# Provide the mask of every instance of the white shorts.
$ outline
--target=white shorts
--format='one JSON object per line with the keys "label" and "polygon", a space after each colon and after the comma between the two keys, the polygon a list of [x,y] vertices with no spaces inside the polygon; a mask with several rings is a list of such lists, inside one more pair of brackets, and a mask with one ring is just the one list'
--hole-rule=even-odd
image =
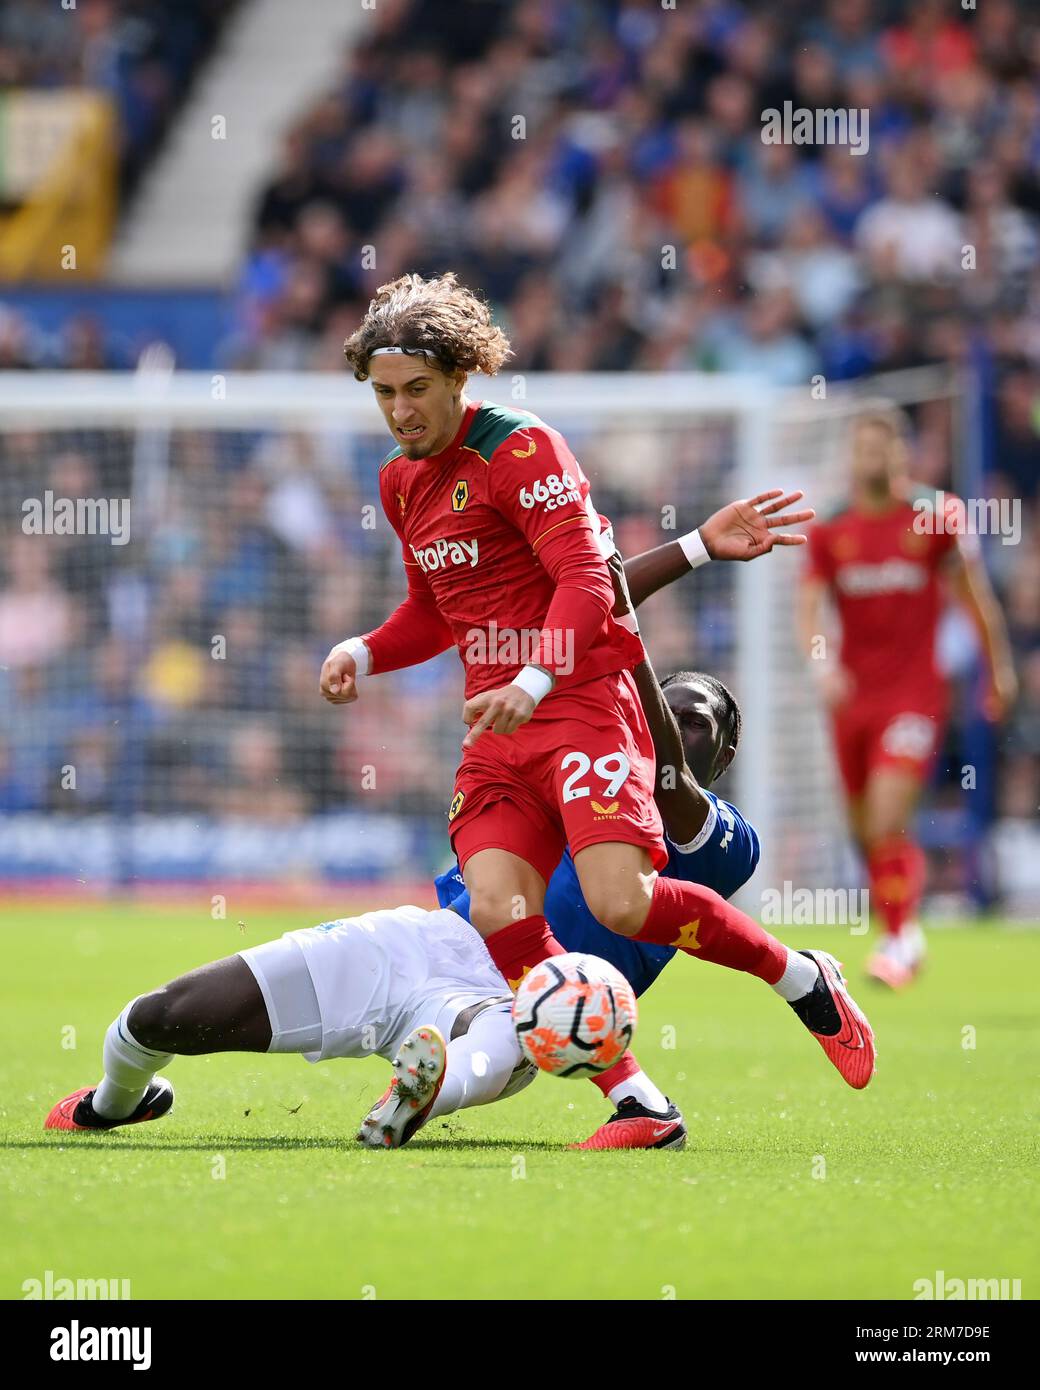
{"label": "white shorts", "polygon": [[486,999],[510,1000],[512,995],[476,930],[450,909],[427,910],[406,906],[334,921],[284,934],[280,939],[240,952],[257,980],[268,1007],[273,1034],[270,1051],[299,1051],[310,1061],[378,1054],[391,1061],[407,1033],[421,1024],[435,1024],[448,1040],[460,1011]]}

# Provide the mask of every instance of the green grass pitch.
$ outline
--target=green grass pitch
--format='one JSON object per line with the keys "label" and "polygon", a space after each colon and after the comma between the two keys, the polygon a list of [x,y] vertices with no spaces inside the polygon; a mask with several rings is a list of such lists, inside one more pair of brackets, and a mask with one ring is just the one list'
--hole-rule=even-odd
{"label": "green grass pitch", "polygon": [[7,904],[5,911],[3,1089],[3,1297],[16,1300],[33,1277],[130,1279],[133,1298],[912,1298],[921,1278],[1019,1278],[1024,1299],[1040,1293],[1035,1172],[1040,933],[991,925],[934,933],[929,970],[914,990],[898,997],[867,987],[859,972],[868,941],[834,928],[786,932],[790,944],[826,946],[841,958],[879,1037],[879,1072],[865,1094],[849,1090],[787,1007],[759,981],[679,958],[643,1000],[636,1050],[643,1064],[685,1111],[691,1138],[685,1153],[573,1153],[565,1145],[586,1136],[609,1111],[590,1083],[543,1078],[516,1099],[436,1122],[402,1150],[388,1154],[358,1149],[351,1136],[388,1072],[380,1059],[307,1064],[297,1057],[227,1056],[176,1059],[167,1072],[178,1093],[174,1112],[159,1122],[102,1136],[43,1133],[44,1114],[62,1094],[98,1080],[103,1029],[126,1000],[196,965],[318,919],[305,911],[249,912],[246,931],[209,920],[208,903],[198,909]]}

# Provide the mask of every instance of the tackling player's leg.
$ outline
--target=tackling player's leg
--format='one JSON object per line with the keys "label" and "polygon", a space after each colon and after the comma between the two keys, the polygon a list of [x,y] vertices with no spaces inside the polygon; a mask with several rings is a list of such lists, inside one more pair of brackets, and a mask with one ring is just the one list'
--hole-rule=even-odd
{"label": "tackling player's leg", "polygon": [[361,1123],[357,1140],[368,1147],[397,1148],[405,1144],[426,1121],[443,1085],[446,1067],[446,1043],[440,1031],[431,1025],[420,1025],[409,1033],[392,1063],[393,1076],[389,1086]]}
{"label": "tackling player's leg", "polygon": [[177,1054],[190,1055],[226,1051],[267,1052],[272,1036],[266,1003],[252,971],[237,954],[190,972],[160,989],[130,1002],[108,1028],[103,1047],[104,1077],[96,1088],[83,1088],[58,1103],[45,1121],[45,1128],[108,1130],[126,1124],[155,1119],[168,1112],[173,1102],[173,1090],[167,1080],[154,1078]]}
{"label": "tackling player's leg", "polygon": [[424,1125],[445,1114],[511,1097],[535,1079],[538,1070],[522,1056],[512,1021],[509,1000],[484,1001],[463,1011],[453,1024],[451,1041],[446,1044],[439,1032],[423,1024],[410,1032],[393,1064],[394,1076],[389,1087],[362,1122],[357,1138],[368,1147],[397,1148],[408,1142]]}
{"label": "tackling player's leg", "polygon": [[[456,915],[405,908],[292,933],[194,971],[130,1003],[108,1029],[103,1052],[104,1078],[96,1088],[81,1088],[57,1104],[48,1116],[44,1127],[68,1130],[105,1130],[158,1117],[169,1110],[174,1095],[168,1082],[156,1076],[174,1057],[230,1051],[299,1053],[311,1059],[392,1054],[393,1040],[428,1025],[423,1045],[436,1036],[438,1020],[447,1032],[478,1005],[502,1003],[501,984],[476,936]],[[513,1093],[512,1074],[521,1059],[509,1018],[483,1030],[481,1054],[447,1050],[448,1086],[439,1114],[458,1105],[474,1105]],[[443,1079],[430,1073],[424,1058],[414,1075],[423,1085],[423,1119]],[[367,1006],[374,979],[385,982],[386,1016],[374,1018]],[[402,1044],[394,1061],[407,1079],[412,1058]],[[368,1036],[370,1027],[382,1041],[374,1046]],[[437,993],[429,993],[428,980],[438,979]],[[313,978],[307,961],[312,958],[317,974]],[[452,1073],[456,1065],[465,1072],[456,1079]]]}

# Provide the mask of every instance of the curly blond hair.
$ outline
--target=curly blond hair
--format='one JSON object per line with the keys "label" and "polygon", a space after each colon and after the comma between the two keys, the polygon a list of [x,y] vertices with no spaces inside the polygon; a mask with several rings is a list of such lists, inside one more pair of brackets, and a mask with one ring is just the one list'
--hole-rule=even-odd
{"label": "curly blond hair", "polygon": [[511,353],[509,342],[502,330],[493,323],[490,309],[484,300],[458,282],[453,271],[428,280],[412,272],[380,287],[370,304],[362,324],[344,343],[344,357],[359,382],[368,379],[371,354],[376,348],[397,346],[408,352],[429,353],[446,373],[457,369],[494,375]]}

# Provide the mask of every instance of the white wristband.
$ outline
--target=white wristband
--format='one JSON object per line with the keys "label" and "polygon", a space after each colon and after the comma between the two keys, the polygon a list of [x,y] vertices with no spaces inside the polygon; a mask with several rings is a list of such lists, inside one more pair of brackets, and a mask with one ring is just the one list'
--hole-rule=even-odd
{"label": "white wristband", "polygon": [[531,665],[527,665],[520,670],[510,683],[524,691],[532,697],[536,707],[540,702],[552,689],[555,682],[553,676],[541,668]]}
{"label": "white wristband", "polygon": [[357,636],[339,644],[336,650],[344,651],[354,659],[356,670],[356,675],[360,677],[369,674],[370,666],[370,654],[369,649],[363,638]]}
{"label": "white wristband", "polygon": [[711,558],[697,529],[677,539],[682,550],[692,570],[710,561]]}

